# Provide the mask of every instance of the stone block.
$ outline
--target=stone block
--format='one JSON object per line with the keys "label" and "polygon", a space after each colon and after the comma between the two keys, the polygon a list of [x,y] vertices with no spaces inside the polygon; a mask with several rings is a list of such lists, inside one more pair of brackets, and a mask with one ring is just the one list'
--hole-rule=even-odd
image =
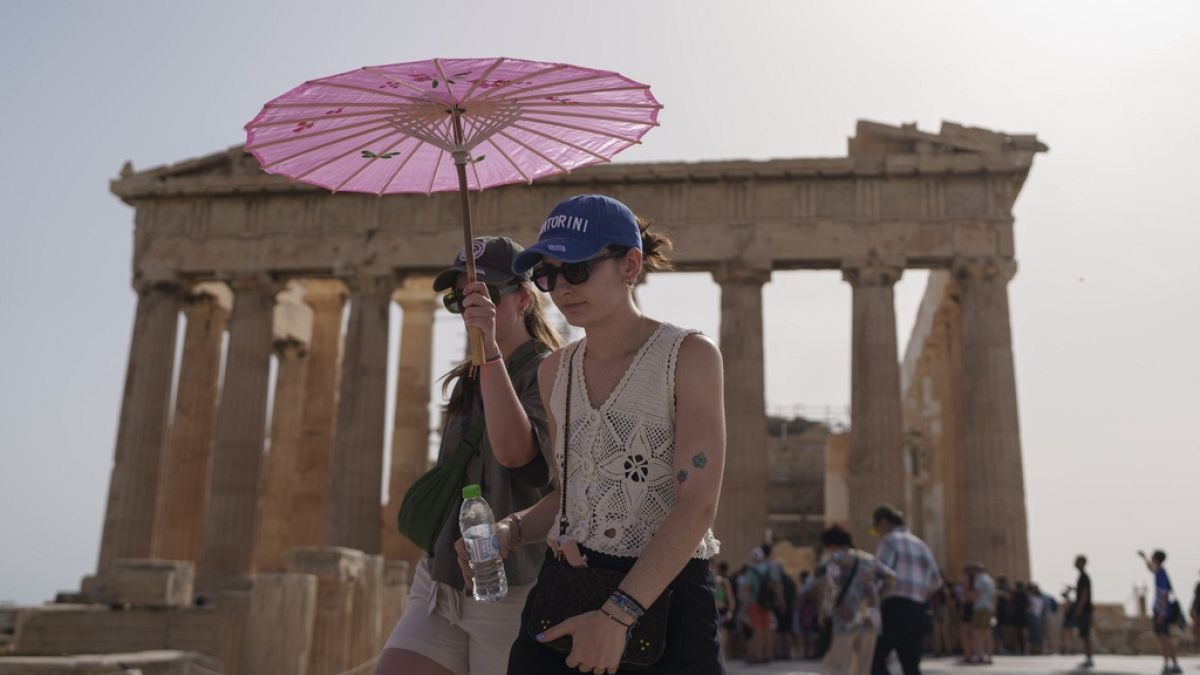
{"label": "stone block", "polygon": [[382,594],[382,616],[381,621],[380,644],[384,643],[404,612],[409,586],[410,562],[403,560],[387,560],[385,564]]}
{"label": "stone block", "polygon": [[255,576],[240,663],[240,672],[249,675],[307,675],[317,603],[318,580],[315,576],[307,574],[261,574]]}
{"label": "stone block", "polygon": [[361,664],[355,658],[353,632],[357,627],[355,620],[355,606],[356,588],[365,572],[364,554],[358,550],[336,547],[300,547],[291,549],[284,554],[284,565],[287,572],[314,575],[318,580],[316,617],[312,633],[313,637],[309,659],[308,674],[317,675],[340,673]]}
{"label": "stone block", "polygon": [[126,610],[113,610],[106,606],[92,605],[51,605],[43,607],[27,609],[19,615],[14,638],[13,653],[21,655],[54,655],[66,653],[87,654],[99,654],[163,649],[167,646],[168,624],[168,613],[146,608],[137,608]]}
{"label": "stone block", "polygon": [[183,675],[213,671],[219,667],[219,662],[204,654],[167,650],[156,650],[133,653],[75,655],[69,656],[24,656],[0,658],[0,675],[107,675],[134,673],[142,675]]}
{"label": "stone block", "polygon": [[115,604],[126,604],[137,607],[185,607],[192,604],[194,576],[194,566],[191,562],[179,561],[135,559],[119,559],[113,561],[107,585],[111,590]]}
{"label": "stone block", "polygon": [[382,630],[382,602],[385,562],[381,555],[363,555],[363,574],[354,586],[354,624],[351,649],[355,665],[365,662],[378,654],[382,647],[379,637]]}

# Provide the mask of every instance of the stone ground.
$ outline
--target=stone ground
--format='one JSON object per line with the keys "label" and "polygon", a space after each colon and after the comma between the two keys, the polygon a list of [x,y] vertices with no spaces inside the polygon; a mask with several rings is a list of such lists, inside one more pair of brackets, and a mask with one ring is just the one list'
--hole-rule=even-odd
{"label": "stone ground", "polygon": [[[1061,673],[1090,673],[1094,675],[1158,675],[1162,668],[1161,658],[1156,656],[1099,656],[1095,658],[1096,668],[1086,671],[1076,669],[1081,660],[1080,656],[1052,656],[1032,657],[996,657],[994,665],[989,667],[958,665],[955,659],[925,659],[922,663],[922,672],[927,675],[956,675],[962,673],[973,673],[981,675],[1019,675],[1028,674],[1055,675]],[[728,675],[821,675],[820,662],[810,661],[791,661],[759,665],[748,665],[740,661],[734,661],[726,665]],[[1200,657],[1189,656],[1180,658],[1180,665],[1186,675],[1200,675]]]}

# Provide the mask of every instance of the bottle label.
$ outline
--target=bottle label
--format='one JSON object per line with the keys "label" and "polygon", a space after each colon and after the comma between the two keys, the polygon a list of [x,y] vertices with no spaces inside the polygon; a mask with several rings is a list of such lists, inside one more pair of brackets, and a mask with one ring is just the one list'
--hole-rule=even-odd
{"label": "bottle label", "polygon": [[490,560],[499,557],[499,544],[497,535],[493,532],[488,533],[490,529],[485,525],[481,525],[470,528],[465,534],[464,543],[472,562],[480,562]]}

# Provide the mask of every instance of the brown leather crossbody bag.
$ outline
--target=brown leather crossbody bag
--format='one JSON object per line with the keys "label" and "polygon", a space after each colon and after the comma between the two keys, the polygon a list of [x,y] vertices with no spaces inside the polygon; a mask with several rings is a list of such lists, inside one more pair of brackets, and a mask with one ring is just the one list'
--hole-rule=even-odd
{"label": "brown leather crossbody bag", "polygon": [[[548,559],[541,569],[533,594],[527,625],[522,628],[535,640],[539,634],[571,617],[600,609],[626,576],[625,572],[589,567],[576,568],[567,563],[560,554],[553,559]],[[665,653],[671,590],[666,589],[629,631],[627,642],[620,664],[621,670],[643,670],[653,667]],[[571,405],[571,393],[573,389],[573,365],[577,345],[569,356],[564,433],[559,530],[560,537],[567,534],[569,523],[566,516]],[[540,643],[566,657],[572,649],[571,636],[565,636],[554,641]]]}

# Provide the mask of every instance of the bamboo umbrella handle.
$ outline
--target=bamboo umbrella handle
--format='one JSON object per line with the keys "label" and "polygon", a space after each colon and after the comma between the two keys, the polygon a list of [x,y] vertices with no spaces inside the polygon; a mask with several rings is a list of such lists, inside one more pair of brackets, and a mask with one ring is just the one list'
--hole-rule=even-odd
{"label": "bamboo umbrella handle", "polygon": [[483,364],[485,359],[483,338],[483,334],[481,330],[475,327],[470,327],[468,331],[469,337],[469,345],[472,364],[478,366]]}

